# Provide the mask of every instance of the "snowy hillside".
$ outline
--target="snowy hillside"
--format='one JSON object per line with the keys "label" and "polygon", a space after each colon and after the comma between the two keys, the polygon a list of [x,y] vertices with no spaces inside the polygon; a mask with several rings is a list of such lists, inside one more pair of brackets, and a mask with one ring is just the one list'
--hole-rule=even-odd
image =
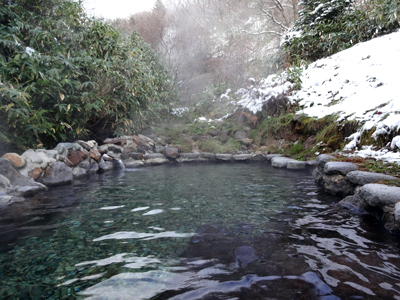
{"label": "snowy hillside", "polygon": [[[395,137],[389,145],[391,150],[387,149],[376,150],[372,145],[361,149],[357,148],[363,131],[376,128],[373,138],[400,130],[400,31],[367,42],[358,44],[351,48],[324,59],[319,60],[311,64],[302,72],[301,79],[302,83],[299,91],[293,91],[289,99],[293,102],[297,102],[302,109],[297,113],[304,113],[309,116],[318,118],[337,113],[338,121],[345,120],[357,120],[362,125],[357,133],[353,134],[349,139],[345,150],[355,149],[357,155],[366,156],[374,156],[381,159],[400,162],[400,136]],[[261,110],[263,104],[273,96],[290,91],[292,85],[285,79],[285,74],[281,76],[270,76],[262,81],[258,86],[238,91],[242,98],[238,103],[254,112]]]}

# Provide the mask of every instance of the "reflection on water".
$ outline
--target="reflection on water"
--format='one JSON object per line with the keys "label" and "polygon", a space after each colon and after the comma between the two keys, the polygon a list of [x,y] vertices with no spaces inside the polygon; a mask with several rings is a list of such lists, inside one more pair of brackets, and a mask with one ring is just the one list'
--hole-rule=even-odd
{"label": "reflection on water", "polygon": [[0,211],[0,252],[0,299],[61,299],[66,297],[92,299],[314,299],[400,299],[400,262],[398,238],[387,232],[378,221],[369,216],[354,216],[338,209],[335,204],[339,199],[325,194],[316,187],[309,173],[273,169],[265,164],[219,164],[188,166],[162,166],[131,172],[100,175],[91,178],[90,184],[75,183],[73,187],[57,188]]}

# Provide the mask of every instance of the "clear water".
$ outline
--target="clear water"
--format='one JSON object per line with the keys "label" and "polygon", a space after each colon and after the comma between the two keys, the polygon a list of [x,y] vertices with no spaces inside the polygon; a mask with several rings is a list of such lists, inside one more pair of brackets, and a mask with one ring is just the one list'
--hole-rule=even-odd
{"label": "clear water", "polygon": [[0,211],[0,299],[11,299],[242,299],[400,299],[400,265],[399,238],[387,232],[379,221],[371,217],[348,214],[335,206],[340,199],[326,194],[317,188],[309,173],[273,169],[265,164],[207,164],[201,165],[165,166],[94,176],[89,182],[83,181],[70,186],[57,188]]}

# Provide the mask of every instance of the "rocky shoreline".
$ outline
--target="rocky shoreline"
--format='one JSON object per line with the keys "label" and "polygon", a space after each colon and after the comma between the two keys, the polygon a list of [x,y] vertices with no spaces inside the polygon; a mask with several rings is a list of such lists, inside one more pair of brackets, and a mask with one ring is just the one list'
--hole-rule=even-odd
{"label": "rocky shoreline", "polygon": [[83,178],[91,174],[118,169],[133,168],[172,163],[221,162],[240,162],[247,161],[270,162],[273,167],[294,170],[299,170],[309,168],[315,168],[313,175],[317,184],[323,187],[328,192],[345,198],[339,202],[339,206],[349,209],[352,213],[363,214],[371,213],[382,219],[387,229],[395,233],[400,233],[400,188],[375,183],[381,180],[398,180],[398,178],[382,174],[358,171],[358,165],[351,163],[334,161],[334,156],[324,154],[319,156],[315,161],[300,161],[277,154],[269,154],[261,151],[232,154],[197,153],[182,153],[181,149],[167,144],[163,138],[154,136],[135,135],[105,140],[103,145],[99,145],[94,141],[77,141],[73,143],[59,143],[53,150],[27,150],[21,155],[14,153],[6,153],[0,160],[0,205],[9,205],[15,202],[23,201],[25,197],[46,190],[50,187],[69,184],[75,179]]}

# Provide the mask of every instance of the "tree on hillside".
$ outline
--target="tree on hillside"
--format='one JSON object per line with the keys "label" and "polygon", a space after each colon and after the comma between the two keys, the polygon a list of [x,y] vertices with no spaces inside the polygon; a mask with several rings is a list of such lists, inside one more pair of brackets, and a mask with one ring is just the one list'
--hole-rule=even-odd
{"label": "tree on hillside", "polygon": [[328,56],[345,49],[359,42],[366,41],[380,35],[390,33],[400,27],[400,0],[373,0],[365,1],[343,0],[302,0],[299,4],[303,7],[299,14],[299,19],[291,30],[287,35],[285,45],[290,61],[294,62],[299,59],[311,61]]}

